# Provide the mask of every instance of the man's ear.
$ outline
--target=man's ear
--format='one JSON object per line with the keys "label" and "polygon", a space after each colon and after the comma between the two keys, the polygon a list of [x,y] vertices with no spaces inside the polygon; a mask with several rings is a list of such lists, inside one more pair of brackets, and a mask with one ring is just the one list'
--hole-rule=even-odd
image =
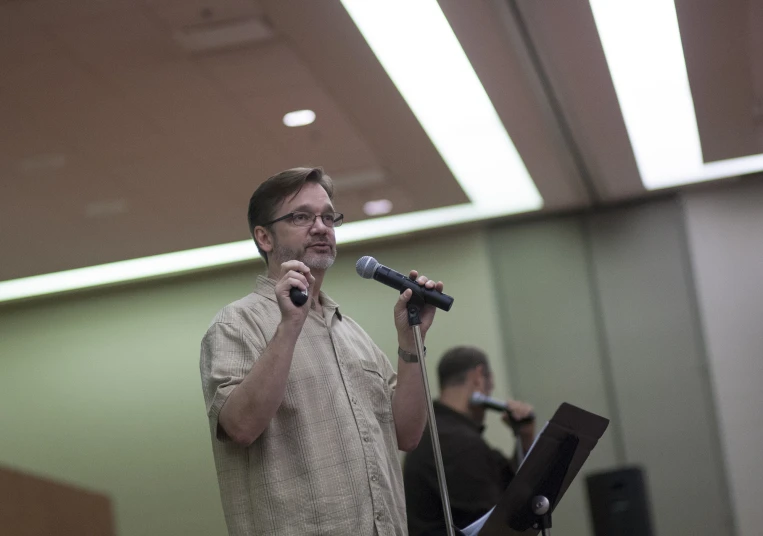
{"label": "man's ear", "polygon": [[483,372],[480,364],[478,366],[467,371],[466,379],[468,384],[472,386],[477,386],[481,385],[481,379]]}
{"label": "man's ear", "polygon": [[272,234],[265,227],[261,226],[255,226],[253,235],[255,240],[261,249],[266,253],[270,253],[274,247]]}
{"label": "man's ear", "polygon": [[474,368],[469,371],[471,383],[479,390],[484,390],[485,386],[485,369],[484,365],[480,364]]}

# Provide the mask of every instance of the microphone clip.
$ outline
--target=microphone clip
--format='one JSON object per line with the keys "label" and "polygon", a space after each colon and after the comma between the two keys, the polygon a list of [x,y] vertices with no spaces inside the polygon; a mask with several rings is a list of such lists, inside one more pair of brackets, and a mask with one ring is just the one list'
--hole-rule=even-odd
{"label": "microphone clip", "polygon": [[[421,307],[425,306],[425,302],[419,291],[418,293],[416,289],[412,289],[412,294],[406,306],[407,310],[409,326],[417,326],[421,324],[420,313]],[[415,279],[409,276],[410,281],[415,281]],[[405,291],[404,289],[401,294]]]}

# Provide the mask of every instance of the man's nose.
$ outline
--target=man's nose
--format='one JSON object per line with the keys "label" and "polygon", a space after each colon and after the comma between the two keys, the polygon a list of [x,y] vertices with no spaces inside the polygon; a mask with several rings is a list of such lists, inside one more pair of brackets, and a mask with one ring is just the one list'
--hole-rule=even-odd
{"label": "man's nose", "polygon": [[319,216],[315,218],[312,227],[311,225],[310,232],[313,234],[323,234],[327,233],[330,228],[323,222],[323,217]]}

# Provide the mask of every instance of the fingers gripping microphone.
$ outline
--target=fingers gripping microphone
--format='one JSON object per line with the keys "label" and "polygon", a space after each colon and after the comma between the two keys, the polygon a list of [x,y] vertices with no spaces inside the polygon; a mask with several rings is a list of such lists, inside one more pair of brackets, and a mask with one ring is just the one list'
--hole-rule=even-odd
{"label": "fingers gripping microphone", "polygon": [[480,392],[475,392],[471,395],[470,402],[471,404],[477,406],[481,406],[485,408],[504,412],[508,413],[510,421],[515,424],[522,424],[531,422],[535,420],[535,415],[532,413],[526,417],[518,421],[513,418],[508,404],[504,401],[499,400],[486,395]]}
{"label": "fingers gripping microphone", "polygon": [[410,288],[415,296],[419,297],[424,302],[446,311],[449,311],[455,299],[448,295],[433,289],[428,289],[419,285],[416,281],[412,280],[404,275],[378,263],[373,257],[365,256],[359,259],[356,264],[356,270],[359,275],[366,279],[373,279],[402,292]]}

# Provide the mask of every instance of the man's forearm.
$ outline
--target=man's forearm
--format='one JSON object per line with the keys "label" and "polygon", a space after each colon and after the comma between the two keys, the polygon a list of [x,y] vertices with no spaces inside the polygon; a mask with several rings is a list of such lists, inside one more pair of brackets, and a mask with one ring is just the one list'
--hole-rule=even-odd
{"label": "man's forearm", "polygon": [[533,443],[535,438],[534,435],[534,427],[533,430],[528,432],[520,432],[517,438],[521,445],[524,453],[528,452]]}
{"label": "man's forearm", "polygon": [[261,435],[279,408],[284,396],[296,341],[299,335],[299,329],[286,324],[280,324],[273,338],[268,344],[264,352],[240,384],[231,392],[221,410],[219,418],[219,423],[228,435],[237,443],[244,445],[250,445]]}
{"label": "man's forearm", "polygon": [[392,402],[393,412],[399,449],[407,452],[412,450],[418,445],[425,427],[427,418],[426,400],[421,373],[420,363],[408,363],[399,358],[397,384]]}

